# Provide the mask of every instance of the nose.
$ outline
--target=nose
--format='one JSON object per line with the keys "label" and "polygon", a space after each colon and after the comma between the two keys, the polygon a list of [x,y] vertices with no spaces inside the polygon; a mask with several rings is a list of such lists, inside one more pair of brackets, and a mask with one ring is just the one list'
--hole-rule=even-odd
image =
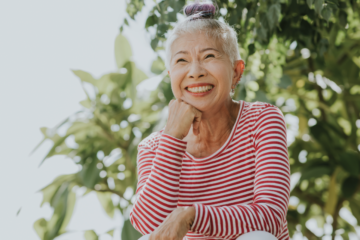
{"label": "nose", "polygon": [[196,80],[200,78],[205,77],[207,74],[207,72],[202,66],[199,62],[200,61],[193,61],[190,66],[190,69],[187,75],[188,75],[188,78],[192,78],[192,79]]}

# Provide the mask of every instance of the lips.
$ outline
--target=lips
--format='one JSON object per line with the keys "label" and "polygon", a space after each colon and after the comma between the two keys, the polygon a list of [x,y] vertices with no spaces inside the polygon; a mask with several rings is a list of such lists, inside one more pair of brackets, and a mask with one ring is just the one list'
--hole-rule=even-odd
{"label": "lips", "polygon": [[186,91],[196,93],[202,92],[206,92],[214,88],[214,85],[207,83],[197,83],[195,84],[191,84],[186,87],[185,88]]}

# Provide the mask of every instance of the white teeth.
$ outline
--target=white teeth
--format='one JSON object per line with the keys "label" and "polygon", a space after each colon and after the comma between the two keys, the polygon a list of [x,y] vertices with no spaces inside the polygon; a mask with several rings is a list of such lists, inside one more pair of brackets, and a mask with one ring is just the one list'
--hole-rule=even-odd
{"label": "white teeth", "polygon": [[210,85],[205,85],[207,86],[202,86],[198,87],[188,88],[188,91],[196,93],[199,92],[205,92],[210,90],[214,87]]}

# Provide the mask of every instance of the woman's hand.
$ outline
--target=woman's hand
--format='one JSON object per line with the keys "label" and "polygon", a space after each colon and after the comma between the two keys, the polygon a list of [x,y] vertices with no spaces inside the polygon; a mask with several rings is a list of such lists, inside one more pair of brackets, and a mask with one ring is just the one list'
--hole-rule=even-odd
{"label": "woman's hand", "polygon": [[186,137],[192,125],[193,125],[193,131],[195,135],[199,135],[199,127],[201,119],[201,112],[194,107],[183,101],[178,99],[179,100],[171,100],[169,104],[169,114],[166,126],[164,133],[168,134],[178,139],[182,139]]}
{"label": "woman's hand", "polygon": [[193,207],[185,208],[183,207],[179,207],[166,217],[163,223],[150,234],[149,240],[182,240],[187,233],[190,229],[195,217],[195,208]]}

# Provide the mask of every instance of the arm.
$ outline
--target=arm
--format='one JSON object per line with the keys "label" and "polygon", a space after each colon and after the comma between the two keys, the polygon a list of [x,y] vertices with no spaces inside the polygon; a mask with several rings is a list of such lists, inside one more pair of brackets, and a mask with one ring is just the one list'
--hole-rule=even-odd
{"label": "arm", "polygon": [[156,151],[152,150],[149,145],[143,142],[138,145],[138,182],[136,194],[136,200],[130,214],[130,220],[135,229],[144,234],[149,234],[155,230],[173,210],[177,208],[179,189],[179,181],[182,164],[182,158],[186,150],[186,141],[181,140],[167,134],[163,133],[159,140],[159,144]]}
{"label": "arm", "polygon": [[283,115],[278,108],[271,106],[262,110],[253,128],[253,132],[255,153],[255,165],[254,196],[252,204],[225,206],[218,207],[200,204],[193,204],[196,210],[195,217],[191,230],[193,232],[202,234],[208,236],[219,237],[227,239],[234,239],[247,232],[258,230],[267,231],[279,238],[284,229],[284,222],[285,224],[290,191],[290,172],[287,149],[286,136],[286,127]]}

